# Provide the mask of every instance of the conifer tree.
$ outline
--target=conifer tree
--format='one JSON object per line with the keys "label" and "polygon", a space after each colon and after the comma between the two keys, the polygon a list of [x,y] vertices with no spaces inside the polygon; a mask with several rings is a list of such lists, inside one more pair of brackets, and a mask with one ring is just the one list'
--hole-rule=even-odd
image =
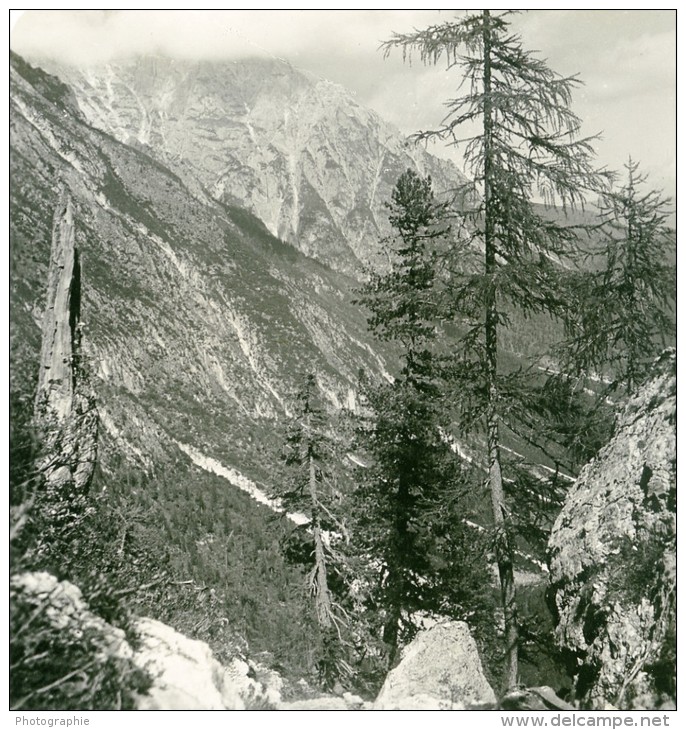
{"label": "conifer tree", "polygon": [[336,605],[331,586],[332,576],[338,569],[335,563],[337,554],[332,544],[346,532],[345,524],[335,514],[336,504],[340,499],[330,467],[334,450],[333,444],[328,434],[327,415],[319,395],[319,390],[315,376],[309,373],[296,399],[294,416],[288,428],[283,459],[288,469],[286,487],[278,495],[286,513],[304,513],[309,520],[298,525],[288,546],[291,557],[308,567],[308,589],[313,602],[321,639],[320,657],[318,662],[320,675],[325,686],[331,687],[346,665],[341,652],[340,616],[336,616]]}
{"label": "conifer tree", "polygon": [[383,241],[391,263],[390,270],[382,273],[372,273],[360,300],[370,311],[369,327],[379,339],[399,342],[402,346],[403,376],[420,388],[422,380],[430,381],[435,374],[433,344],[436,339],[436,323],[440,309],[436,295],[436,268],[440,242],[446,240],[450,233],[450,226],[447,222],[447,205],[435,200],[430,177],[422,178],[409,168],[398,180],[392,192],[391,202],[386,204],[394,234]]}
{"label": "conifer tree", "polygon": [[625,166],[627,180],[619,189],[605,192],[600,199],[600,245],[589,253],[584,271],[570,277],[575,300],[566,319],[569,337],[567,344],[568,353],[579,374],[606,376],[612,389],[622,387],[632,394],[649,373],[650,364],[665,346],[673,341],[675,325],[671,312],[675,299],[675,268],[670,263],[674,242],[674,231],[667,225],[671,202],[654,189],[646,189],[647,177],[640,172],[639,164],[630,159]]}
{"label": "conifer tree", "polygon": [[485,432],[485,458],[494,524],[494,550],[499,573],[504,620],[507,667],[504,685],[512,688],[518,684],[518,627],[514,575],[514,535],[505,494],[501,442],[503,428],[515,428],[517,394],[527,387],[515,373],[505,373],[500,360],[499,333],[509,325],[511,312],[518,309],[526,316],[563,313],[556,262],[567,254],[576,234],[574,227],[551,216],[534,199],[567,210],[584,204],[584,190],[597,188],[602,180],[593,169],[591,140],[579,137],[580,120],[570,109],[571,95],[578,82],[575,77],[561,77],[522,45],[520,38],[509,30],[508,13],[494,14],[488,10],[393,38],[383,45],[386,54],[399,47],[407,61],[417,54],[422,62],[435,65],[444,60],[448,68],[458,70],[458,95],[446,103],[447,113],[439,129],[417,133],[416,140],[442,140],[460,146],[473,185],[462,213],[483,255],[473,264],[461,262],[454,281],[453,313],[467,334],[462,337],[454,372],[466,426],[480,425]]}
{"label": "conifer tree", "polygon": [[[369,327],[380,338],[400,345],[400,373],[393,383],[366,390],[373,413],[366,436],[372,467],[357,495],[360,509],[358,532],[370,554],[379,557],[381,568],[376,601],[384,615],[382,634],[389,665],[393,662],[400,640],[411,638],[414,631],[413,615],[421,611],[449,613],[461,602],[470,602],[466,581],[459,587],[459,578],[473,567],[463,540],[465,512],[457,519],[455,505],[465,478],[444,437],[445,415],[436,345],[439,306],[437,302],[436,251],[449,235],[450,227],[446,222],[446,205],[435,202],[429,178],[423,179],[410,169],[401,175],[392,193],[389,219],[395,233],[385,241],[391,264],[389,271],[372,275],[359,300],[370,310]],[[457,563],[447,568],[452,557]]]}

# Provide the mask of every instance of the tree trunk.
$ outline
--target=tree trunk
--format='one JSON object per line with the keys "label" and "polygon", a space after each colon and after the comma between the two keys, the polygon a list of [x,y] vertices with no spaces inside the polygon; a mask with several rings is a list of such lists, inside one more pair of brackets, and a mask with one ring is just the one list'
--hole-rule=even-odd
{"label": "tree trunk", "polygon": [[332,619],[331,600],[327,580],[326,562],[318,509],[316,470],[314,459],[310,453],[309,458],[309,482],[312,505],[312,524],[315,554],[315,563],[313,581],[317,619],[321,628],[325,630],[332,628]]}
{"label": "tree trunk", "polygon": [[34,420],[41,433],[42,448],[36,468],[44,475],[46,487],[64,493],[65,498],[71,499],[73,492],[82,495],[87,492],[94,471],[97,449],[98,416],[90,386],[83,374],[80,359],[81,338],[80,333],[81,274],[78,252],[75,247],[73,206],[68,193],[64,190],[54,217],[45,311],[42,324],[42,342],[36,400],[34,410]]}
{"label": "tree trunk", "polygon": [[389,608],[389,615],[384,626],[383,633],[383,643],[388,646],[387,657],[386,655],[388,669],[392,668],[398,649],[398,644],[399,624],[401,615],[399,606],[394,605]]}
{"label": "tree trunk", "polygon": [[513,564],[513,551],[505,516],[505,504],[499,446],[499,429],[497,363],[497,299],[496,282],[497,270],[494,219],[492,141],[493,125],[491,101],[491,44],[490,13],[485,9],[483,29],[484,73],[484,195],[485,217],[485,273],[487,284],[485,307],[485,341],[488,402],[487,410],[488,480],[490,490],[495,533],[495,552],[501,588],[501,599],[504,616],[506,664],[505,689],[514,689],[518,684],[518,627]]}
{"label": "tree trunk", "polygon": [[383,642],[388,646],[387,661],[390,670],[397,655],[401,620],[403,607],[407,608],[408,589],[405,569],[411,561],[410,555],[413,549],[408,534],[408,515],[410,508],[409,487],[406,480],[401,478],[399,483],[395,506],[395,528],[396,538],[394,566],[390,569],[387,579],[386,601],[388,608],[388,617],[384,625],[383,634]]}

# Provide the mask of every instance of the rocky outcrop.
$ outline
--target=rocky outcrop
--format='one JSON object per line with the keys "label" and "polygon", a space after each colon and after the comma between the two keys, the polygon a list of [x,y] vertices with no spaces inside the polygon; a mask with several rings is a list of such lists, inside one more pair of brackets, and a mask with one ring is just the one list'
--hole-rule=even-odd
{"label": "rocky outcrop", "polygon": [[43,435],[43,452],[38,466],[45,479],[46,489],[62,491],[66,494],[85,494],[90,483],[96,460],[98,420],[93,398],[81,369],[81,333],[80,329],[81,273],[79,255],[74,242],[74,213],[71,199],[67,193],[63,192],[53,220],[52,242],[45,310],[42,323],[42,342],[35,410],[35,417]]}
{"label": "rocky outcrop", "polygon": [[276,673],[271,673],[271,680],[266,687],[249,675],[255,672],[246,661],[236,657],[227,667],[220,664],[207,644],[184,636],[167,625],[155,620],[145,618],[137,620],[136,629],[141,644],[134,654],[135,663],[149,673],[153,679],[153,685],[147,694],[139,698],[137,710],[215,710],[274,709],[280,701],[281,680]]}
{"label": "rocky outcrop", "polygon": [[[90,657],[88,676],[98,676],[97,665],[108,666],[116,659],[119,671],[138,671],[152,680],[149,689],[135,697],[135,710],[212,710],[275,709],[281,702],[282,680],[277,673],[236,657],[226,667],[220,663],[206,643],[188,638],[167,625],[149,618],[138,618],[131,627],[136,641],[131,643],[126,634],[91,611],[78,588],[67,581],[59,581],[51,574],[42,572],[14,575],[11,582],[11,594],[14,600],[30,606],[35,626],[45,624],[57,631],[64,642],[79,644],[88,636]],[[63,666],[63,673],[67,677],[78,667]],[[36,623],[36,616],[40,613],[41,618]]]}
{"label": "rocky outcrop", "polygon": [[27,572],[13,575],[10,582],[10,592],[12,597],[20,596],[24,600],[31,600],[35,605],[36,614],[40,611],[52,627],[67,634],[71,632],[78,636],[88,632],[95,636],[99,652],[103,655],[112,655],[130,659],[134,655],[122,630],[114,627],[90,611],[78,587],[67,581],[60,581],[48,572]]}
{"label": "rocky outcrop", "polygon": [[54,215],[51,258],[42,331],[43,335],[37,391],[37,405],[46,405],[60,421],[65,421],[71,411],[74,388],[73,360],[78,347],[77,339],[80,302],[80,267],[77,252],[74,245],[74,226],[72,201],[65,192]]}
{"label": "rocky outcrop", "polygon": [[484,674],[476,644],[464,622],[445,621],[419,633],[403,651],[400,663],[389,673],[373,706],[374,710],[408,710],[465,709],[470,707],[496,703],[495,695]]}
{"label": "rocky outcrop", "polygon": [[135,709],[135,696],[149,685],[149,678],[133,661],[134,652],[123,630],[113,626],[90,610],[79,588],[46,572],[25,572],[12,576],[10,583],[10,637],[12,669],[10,680],[10,699],[13,710],[68,710],[75,709],[102,710]]}
{"label": "rocky outcrop", "polygon": [[676,407],[676,357],[674,351],[666,351],[654,365],[655,378],[627,402],[617,421],[613,438],[581,472],[553,528],[549,544],[551,596],[557,616],[556,638],[573,658],[577,698],[585,707],[600,708],[609,703],[621,709],[655,708],[670,693],[670,654],[674,656],[672,625],[675,599]]}

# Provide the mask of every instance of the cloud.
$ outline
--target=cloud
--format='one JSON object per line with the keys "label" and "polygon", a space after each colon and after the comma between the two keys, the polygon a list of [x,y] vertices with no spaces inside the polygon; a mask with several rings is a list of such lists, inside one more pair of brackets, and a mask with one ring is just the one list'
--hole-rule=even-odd
{"label": "cloud", "polygon": [[405,29],[425,25],[428,19],[437,17],[437,11],[374,11],[352,10],[327,11],[319,10],[256,10],[252,11],[230,10],[118,10],[114,11],[28,11],[21,17],[12,34],[11,43],[15,50],[30,57],[56,57],[65,62],[77,64],[103,62],[133,54],[156,53],[185,58],[231,59],[248,55],[268,55],[287,56],[312,55],[373,54],[381,41],[389,35],[389,28]]}
{"label": "cloud", "polygon": [[[180,58],[233,59],[248,56],[276,56],[349,88],[363,105],[372,107],[406,133],[437,126],[444,115],[443,101],[454,96],[457,85],[456,71],[446,73],[442,67],[406,66],[398,52],[385,61],[377,47],[394,32],[404,32],[454,18],[454,11],[344,10],[335,11],[219,10],[189,11],[27,11],[16,25],[11,37],[12,48],[30,59],[52,57],[67,63],[88,64],[139,54],[162,54]],[[585,84],[575,95],[573,108],[584,120],[585,133],[604,132],[604,139],[597,144],[601,164],[620,168],[629,153],[643,160],[645,168],[674,193],[676,26],[674,11],[538,10],[511,16],[513,28],[522,35],[525,48],[538,49],[553,69],[565,75],[578,74]],[[441,153],[454,158],[452,149]]]}

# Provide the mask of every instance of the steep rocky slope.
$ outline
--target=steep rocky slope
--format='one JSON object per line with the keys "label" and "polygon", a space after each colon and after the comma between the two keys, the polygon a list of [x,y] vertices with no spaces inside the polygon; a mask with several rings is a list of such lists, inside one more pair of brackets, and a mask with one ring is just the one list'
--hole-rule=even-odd
{"label": "steep rocky slope", "polygon": [[617,420],[613,438],[581,472],[553,528],[549,544],[552,596],[558,616],[557,639],[571,655],[577,677],[576,689],[579,700],[596,709],[610,703],[622,709],[653,708],[673,696],[675,641],[673,630],[676,581],[676,355],[671,349],[656,362],[654,379],[628,402]]}
{"label": "steep rocky slope", "polygon": [[377,243],[381,232],[388,232],[387,213],[384,206],[399,175],[408,167],[432,176],[437,193],[445,194],[465,181],[453,164],[433,156],[411,144],[373,112],[360,106],[345,89],[296,69],[282,60],[257,59],[234,62],[193,62],[146,56],[137,60],[80,70],[46,65],[73,87],[80,109],[89,122],[127,144],[138,145],[175,170],[197,179],[218,201],[238,204],[255,214],[273,235],[291,243],[303,252],[348,273],[359,271],[359,263],[379,263]]}
{"label": "steep rocky slope", "polygon": [[312,370],[333,406],[354,405],[354,387],[360,367],[381,378],[384,362],[371,348],[360,312],[350,304],[352,281],[277,240],[249,213],[223,204],[193,188],[149,156],[89,126],[78,111],[66,86],[14,57],[11,74],[11,229],[13,361],[17,372],[36,362],[51,234],[51,220],[62,185],[72,198],[73,235],[81,254],[83,292],[81,310],[87,361],[94,377],[103,428],[122,453],[145,464],[182,455],[175,442],[185,443],[256,478],[265,477],[265,464],[279,460],[265,454],[273,445],[274,420],[286,411],[288,398],[305,371]]}

